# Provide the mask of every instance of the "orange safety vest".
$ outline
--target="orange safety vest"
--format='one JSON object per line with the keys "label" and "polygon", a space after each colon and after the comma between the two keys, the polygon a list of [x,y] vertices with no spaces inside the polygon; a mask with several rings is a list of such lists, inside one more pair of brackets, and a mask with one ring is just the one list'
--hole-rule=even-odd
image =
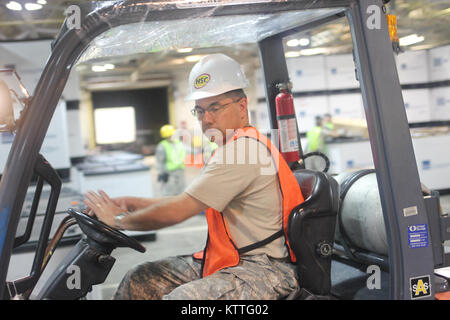
{"label": "orange safety vest", "polygon": [[214,273],[224,268],[236,266],[239,262],[240,258],[240,254],[250,251],[267,244],[284,235],[285,237],[285,242],[288,247],[291,262],[295,262],[296,258],[289,245],[287,234],[287,224],[289,215],[293,208],[301,204],[304,200],[298,183],[294,175],[283,157],[279,152],[277,148],[273,146],[269,139],[260,133],[254,127],[248,127],[238,130],[231,139],[235,140],[241,137],[246,137],[253,138],[261,142],[267,147],[271,154],[276,166],[283,201],[282,202],[283,228],[271,236],[254,244],[241,248],[237,248],[232,238],[225,221],[222,213],[212,208],[207,209],[206,215],[208,226],[208,239],[204,250],[193,255],[197,259],[202,259],[202,276],[205,277]]}

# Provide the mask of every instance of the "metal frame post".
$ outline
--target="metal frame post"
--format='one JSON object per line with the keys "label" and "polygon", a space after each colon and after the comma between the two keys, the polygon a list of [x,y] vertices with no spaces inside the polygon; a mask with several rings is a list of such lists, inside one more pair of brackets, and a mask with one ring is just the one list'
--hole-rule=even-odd
{"label": "metal frame post", "polygon": [[285,83],[289,81],[289,77],[287,67],[283,45],[281,37],[275,36],[277,37],[271,37],[261,40],[258,44],[259,52],[263,75],[266,99],[271,127],[271,129],[278,129],[275,101],[275,97],[279,93],[276,87],[276,83]]}
{"label": "metal frame post", "polygon": [[[345,15],[345,8],[340,11],[325,15],[318,19],[281,32],[276,35],[263,39],[258,42],[258,46],[264,81],[266,100],[271,128],[273,130],[278,129],[278,125],[276,113],[275,98],[278,92],[275,86],[277,83],[289,81],[289,77],[283,44],[283,38],[324,24],[342,17]],[[297,132],[299,147],[299,153],[300,159],[303,159],[304,152],[301,144],[300,133],[298,129]],[[278,146],[279,141],[275,139],[271,138],[274,143]],[[303,160],[299,167],[304,169],[305,165]],[[298,125],[301,126],[296,119]]]}
{"label": "metal frame post", "polygon": [[[275,85],[279,83],[285,83],[290,82],[286,61],[283,45],[283,38],[279,36],[266,38],[258,42],[259,53],[262,66],[263,76],[265,88],[266,102],[272,131],[278,129],[278,125],[276,111],[275,98],[279,92]],[[299,147],[299,154],[301,160],[303,157],[303,151],[299,132],[297,127],[297,135]],[[270,136],[272,141],[279,148],[279,141],[274,136]],[[304,162],[299,166],[304,169]],[[297,123],[296,115],[294,114]]]}
{"label": "metal frame post", "polygon": [[431,287],[424,298],[433,298],[433,275],[434,269],[432,248],[429,243],[429,228],[420,247],[413,246],[408,238],[408,230],[414,226],[429,226],[427,215],[421,190],[421,186],[405,109],[391,43],[389,37],[384,5],[381,0],[359,0],[352,3],[347,13],[355,50],[355,61],[360,82],[368,128],[380,195],[389,247],[389,265],[390,299],[412,299],[411,280],[418,277],[428,277]]}

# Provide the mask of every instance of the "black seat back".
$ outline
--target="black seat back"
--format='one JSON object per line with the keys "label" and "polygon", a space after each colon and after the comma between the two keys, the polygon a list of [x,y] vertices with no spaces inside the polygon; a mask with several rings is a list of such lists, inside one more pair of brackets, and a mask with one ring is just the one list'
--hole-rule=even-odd
{"label": "black seat back", "polygon": [[292,210],[288,222],[288,237],[291,247],[297,258],[297,271],[300,287],[315,295],[325,295],[329,294],[331,287],[331,259],[332,247],[334,242],[336,221],[339,207],[339,185],[335,179],[325,173],[316,171],[306,170],[298,170],[293,172],[300,186],[305,201],[301,204]]}

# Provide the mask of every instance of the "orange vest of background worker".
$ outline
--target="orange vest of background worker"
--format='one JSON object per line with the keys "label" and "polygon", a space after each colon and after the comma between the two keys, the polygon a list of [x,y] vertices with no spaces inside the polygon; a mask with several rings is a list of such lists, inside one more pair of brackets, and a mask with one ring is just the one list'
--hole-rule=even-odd
{"label": "orange vest of background worker", "polygon": [[276,167],[282,195],[282,222],[283,228],[279,231],[267,238],[245,247],[241,248],[237,248],[228,230],[227,225],[221,212],[211,208],[206,211],[206,215],[208,224],[208,240],[204,250],[193,255],[198,259],[203,259],[202,272],[203,277],[210,275],[221,269],[238,265],[240,259],[240,255],[244,253],[266,244],[282,236],[285,236],[285,242],[289,249],[289,255],[291,262],[295,262],[296,258],[289,245],[287,234],[287,222],[292,209],[304,201],[299,185],[294,175],[286,162],[277,149],[273,146],[268,138],[261,134],[253,127],[248,127],[238,130],[232,138],[234,140],[244,137],[255,139],[261,142],[267,147],[270,152]]}

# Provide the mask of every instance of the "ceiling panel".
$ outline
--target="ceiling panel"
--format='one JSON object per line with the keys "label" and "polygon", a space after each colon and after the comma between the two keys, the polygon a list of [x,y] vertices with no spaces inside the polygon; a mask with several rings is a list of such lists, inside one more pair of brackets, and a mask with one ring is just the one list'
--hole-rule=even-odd
{"label": "ceiling panel", "polygon": [[[50,52],[49,42],[55,38],[64,19],[64,12],[70,5],[88,1],[76,1],[48,0],[41,10],[33,11],[12,11],[6,8],[7,0],[0,3],[0,67],[7,65],[15,65],[25,69],[42,68]],[[173,71],[182,68],[190,69],[193,63],[186,63],[186,56],[207,54],[219,50],[243,62],[254,60],[254,64],[258,65],[258,52],[256,44],[237,44],[230,47],[216,47],[196,49],[188,53],[180,53],[175,50],[167,49],[159,52],[149,53],[135,53],[110,57],[85,62],[77,67],[82,82],[93,83],[98,78],[120,79],[118,81],[129,78],[129,81],[138,81],[144,79],[159,78],[161,74],[169,74]],[[413,34],[424,36],[424,41],[404,48],[405,50],[424,49],[450,44],[450,0],[391,0],[388,6],[388,12],[396,14],[398,21],[398,36],[402,37]],[[352,44],[347,20],[343,18],[305,33],[294,35],[288,39],[306,37],[310,40],[308,46],[295,48],[301,54],[303,49],[322,48],[330,54],[351,52]],[[91,71],[93,65],[101,65],[106,63],[111,63],[115,65],[114,69],[98,72]],[[15,41],[34,40],[24,43]],[[24,4],[25,0],[15,0]],[[48,41],[34,41],[44,39]],[[30,2],[38,0],[26,0]]]}

